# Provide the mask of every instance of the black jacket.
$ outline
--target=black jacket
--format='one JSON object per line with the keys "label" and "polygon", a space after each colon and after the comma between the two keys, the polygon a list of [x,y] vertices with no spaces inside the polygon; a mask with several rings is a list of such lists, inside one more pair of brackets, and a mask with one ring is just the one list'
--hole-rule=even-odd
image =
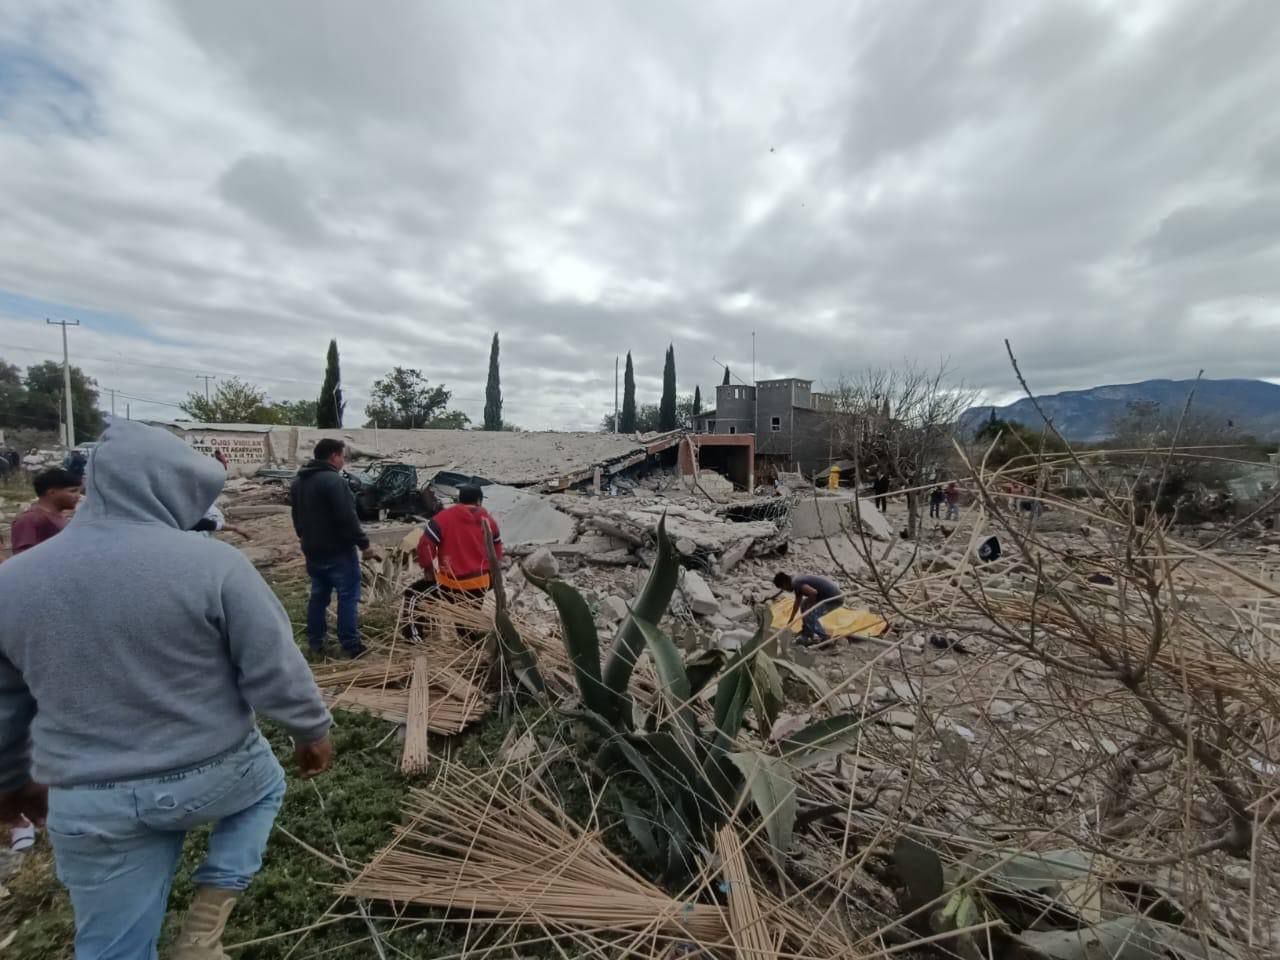
{"label": "black jacket", "polygon": [[318,558],[333,557],[357,548],[363,550],[369,547],[369,541],[361,526],[356,510],[354,495],[346,480],[335,467],[326,462],[313,460],[300,469],[290,491],[293,526],[301,541],[303,552],[307,557]]}

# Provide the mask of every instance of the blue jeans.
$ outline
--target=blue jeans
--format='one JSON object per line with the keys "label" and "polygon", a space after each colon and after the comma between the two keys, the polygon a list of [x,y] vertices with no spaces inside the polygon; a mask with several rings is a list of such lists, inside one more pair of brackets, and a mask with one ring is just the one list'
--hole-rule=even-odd
{"label": "blue jeans", "polygon": [[306,568],[312,582],[307,611],[307,637],[310,648],[318,653],[323,647],[327,631],[327,610],[332,592],[337,593],[337,635],[343,650],[356,651],[361,647],[358,619],[358,610],[361,593],[361,570],[358,552],[353,548],[350,552],[330,557],[306,558]]}
{"label": "blue jeans", "polygon": [[832,611],[839,602],[839,598],[832,598],[818,601],[804,613],[802,635],[820,641],[826,640],[830,638],[825,628],[821,623],[821,617]]}
{"label": "blue jeans", "polygon": [[237,748],[200,766],[147,779],[49,790],[48,830],[54,852],[58,877],[70,892],[76,923],[75,953],[77,960],[154,960],[173,878],[187,831],[214,822],[205,860],[191,878],[196,885],[239,891],[245,889],[261,865],[262,855],[285,792],[285,775],[264,737],[255,729]]}

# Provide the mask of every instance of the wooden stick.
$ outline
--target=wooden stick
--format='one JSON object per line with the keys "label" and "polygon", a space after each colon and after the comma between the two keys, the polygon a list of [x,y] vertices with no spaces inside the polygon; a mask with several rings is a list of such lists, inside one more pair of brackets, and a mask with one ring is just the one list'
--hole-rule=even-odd
{"label": "wooden stick", "polygon": [[430,683],[427,677],[429,662],[427,656],[419,655],[415,658],[414,669],[408,693],[407,718],[404,746],[401,763],[402,774],[411,775],[426,773],[429,762],[429,751],[428,736],[430,724]]}

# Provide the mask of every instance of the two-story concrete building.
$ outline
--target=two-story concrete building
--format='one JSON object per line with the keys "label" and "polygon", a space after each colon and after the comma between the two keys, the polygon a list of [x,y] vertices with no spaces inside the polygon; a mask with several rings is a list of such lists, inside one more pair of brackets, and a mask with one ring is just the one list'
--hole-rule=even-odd
{"label": "two-story concrete building", "polygon": [[720,385],[717,389],[715,410],[703,412],[695,420],[695,429],[700,433],[716,435],[754,434],[757,461],[764,465],[811,474],[825,467],[836,454],[838,443],[835,406],[832,396],[812,391],[813,381],[794,378],[759,381],[753,386],[741,384]]}

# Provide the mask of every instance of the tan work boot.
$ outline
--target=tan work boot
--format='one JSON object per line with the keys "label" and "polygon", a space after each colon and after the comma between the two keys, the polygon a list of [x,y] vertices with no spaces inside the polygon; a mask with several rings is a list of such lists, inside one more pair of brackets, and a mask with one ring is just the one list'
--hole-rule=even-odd
{"label": "tan work boot", "polygon": [[170,960],[229,960],[222,948],[221,941],[224,930],[238,895],[237,891],[206,887],[197,887]]}

